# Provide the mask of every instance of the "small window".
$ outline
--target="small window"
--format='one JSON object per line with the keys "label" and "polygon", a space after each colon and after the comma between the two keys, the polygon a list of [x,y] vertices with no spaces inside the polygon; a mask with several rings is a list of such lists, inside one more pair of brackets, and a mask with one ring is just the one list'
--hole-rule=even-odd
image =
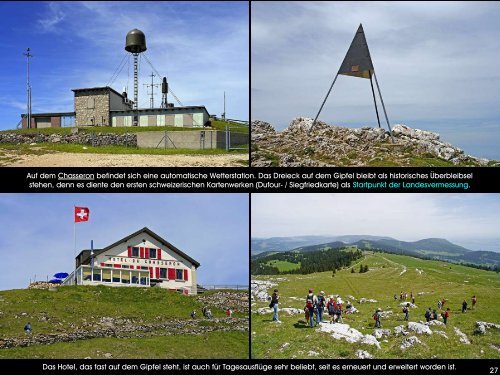
{"label": "small window", "polygon": [[176,269],[176,280],[183,280],[183,270],[181,269]]}
{"label": "small window", "polygon": [[132,247],[132,256],[135,257],[139,257],[139,247]]}
{"label": "small window", "polygon": [[167,269],[165,268],[160,268],[160,278],[166,279],[167,277]]}
{"label": "small window", "polygon": [[158,256],[156,255],[157,253],[156,249],[152,248],[150,248],[149,251],[149,257],[151,258],[155,258]]}
{"label": "small window", "polygon": [[88,97],[87,102],[87,109],[94,109],[95,107],[95,98],[93,97]]}
{"label": "small window", "polygon": [[145,266],[141,266],[141,270],[148,270],[149,268]]}
{"label": "small window", "polygon": [[351,67],[351,71],[354,72],[359,72],[359,65],[355,65]]}

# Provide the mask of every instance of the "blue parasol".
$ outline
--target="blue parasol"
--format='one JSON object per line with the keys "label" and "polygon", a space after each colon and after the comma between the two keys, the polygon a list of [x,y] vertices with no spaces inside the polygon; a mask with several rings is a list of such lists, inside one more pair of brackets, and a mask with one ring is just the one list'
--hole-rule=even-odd
{"label": "blue parasol", "polygon": [[58,279],[53,279],[49,281],[50,283],[61,284],[62,282],[62,280]]}
{"label": "blue parasol", "polygon": [[53,276],[58,279],[63,279],[67,277],[68,277],[69,274],[68,273],[60,272],[62,273],[57,273]]}

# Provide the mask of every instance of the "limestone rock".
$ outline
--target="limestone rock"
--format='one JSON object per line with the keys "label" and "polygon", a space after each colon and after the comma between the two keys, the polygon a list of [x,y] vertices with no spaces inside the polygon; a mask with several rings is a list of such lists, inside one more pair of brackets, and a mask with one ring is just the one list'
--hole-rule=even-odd
{"label": "limestone rock", "polygon": [[360,359],[371,359],[374,357],[371,354],[366,351],[359,349],[356,352],[356,357]]}
{"label": "limestone rock", "polygon": [[334,324],[324,323],[320,323],[320,328],[319,326],[318,331],[322,332],[331,333],[331,336],[335,339],[344,339],[350,343],[358,342],[369,345],[375,345],[380,350],[380,344],[376,338],[372,335],[365,335],[355,329],[350,327],[348,324],[338,323]]}
{"label": "limestone rock", "polygon": [[375,329],[373,335],[375,338],[379,339],[385,336],[387,337],[391,335],[391,330],[389,329]]}
{"label": "limestone rock", "polygon": [[404,339],[400,347],[403,350],[407,349],[415,345],[416,344],[422,344],[422,342],[415,336],[411,336]]}
{"label": "limestone rock", "polygon": [[261,121],[253,121],[251,125],[253,147],[251,156],[252,166],[306,167],[325,166],[358,166],[377,165],[387,163],[402,166],[411,165],[411,158],[419,158],[438,162],[447,161],[454,165],[470,165],[483,166],[487,165],[500,166],[500,164],[464,154],[463,150],[448,143],[441,141],[439,134],[418,129],[413,129],[405,125],[399,124],[394,126],[392,131],[394,143],[392,143],[390,134],[381,128],[371,128],[366,126],[355,129],[329,125],[319,120],[313,128],[313,118],[298,117],[293,119],[287,128],[281,132],[276,132],[272,125]]}
{"label": "limestone rock", "polygon": [[459,337],[460,342],[464,344],[471,344],[470,340],[468,338],[461,330],[456,327],[454,327],[455,334]]}
{"label": "limestone rock", "polygon": [[432,335],[432,331],[430,329],[427,325],[415,322],[408,322],[408,330],[413,331],[418,334],[423,334]]}

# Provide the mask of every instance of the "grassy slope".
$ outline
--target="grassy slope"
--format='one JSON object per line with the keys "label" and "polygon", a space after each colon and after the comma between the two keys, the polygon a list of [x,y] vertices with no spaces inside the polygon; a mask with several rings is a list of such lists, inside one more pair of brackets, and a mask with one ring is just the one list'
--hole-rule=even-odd
{"label": "grassy slope", "polygon": [[13,348],[0,350],[0,357],[11,358],[84,358],[88,357],[95,358],[103,358],[103,353],[111,353],[113,358],[174,358],[178,359],[187,358],[195,358],[199,359],[210,358],[248,358],[248,332],[231,331],[229,332],[212,332],[201,335],[186,335],[156,336],[141,338],[103,338],[84,340],[72,343],[59,343],[51,345],[40,345],[27,348]]}
{"label": "grassy slope", "polygon": [[[201,305],[194,296],[185,296],[158,288],[126,288],[70,286],[60,288],[55,292],[33,289],[0,291],[0,337],[24,337],[23,327],[30,320],[34,334],[45,333],[69,332],[75,330],[74,326],[79,326],[85,323],[98,322],[102,317],[129,318],[146,323],[157,323],[171,318],[190,319],[189,314],[195,308],[201,317]],[[52,357],[57,356],[70,358],[76,355],[84,357],[93,344],[98,349],[119,355],[121,346],[131,350],[124,352],[126,357],[160,357],[167,355],[164,349],[176,338],[187,343],[199,343],[200,348],[194,346],[190,349],[201,356],[209,357],[212,349],[217,348],[213,353],[214,358],[222,355],[225,344],[225,333],[213,332],[200,336],[184,336],[180,335],[161,337],[149,337],[143,341],[137,338],[118,339],[110,338],[86,340],[73,343],[62,343],[45,346],[40,345],[26,348],[0,349],[0,357],[12,358],[19,357],[30,357],[35,355]],[[244,357],[248,353],[247,333],[231,332],[228,340],[234,344],[228,352],[228,356]],[[148,355],[149,343],[161,344],[158,355],[155,350]],[[225,312],[212,307],[213,317],[225,317]],[[182,356],[181,347],[169,349],[173,356]],[[245,317],[242,313],[236,312],[234,317]],[[205,348],[207,341],[215,343]],[[58,347],[67,351],[62,353],[57,351]],[[79,347],[84,349],[84,355],[79,351]],[[236,343],[239,339],[243,344]],[[140,342],[145,346],[139,347]],[[192,356],[189,352],[185,356]]]}
{"label": "grassy slope", "polygon": [[300,268],[300,262],[298,263],[294,263],[286,261],[277,260],[273,260],[266,263],[268,265],[277,268],[280,272],[287,271],[295,270]]}
{"label": "grassy slope", "polygon": [[[436,308],[437,299],[444,297],[448,301],[446,306],[451,308],[451,316],[447,327],[432,327],[432,330],[444,330],[448,336],[448,340],[436,334],[431,336],[417,335],[424,344],[404,351],[399,348],[403,337],[389,337],[387,343],[381,342],[381,349],[357,343],[350,344],[343,340],[335,340],[325,333],[320,333],[306,327],[303,315],[287,317],[284,313],[279,318],[284,322],[280,325],[270,322],[271,315],[252,315],[252,358],[276,358],[308,357],[309,349],[319,353],[322,358],[355,358],[356,349],[366,350],[378,358],[430,358],[433,354],[440,358],[500,358],[500,352],[489,345],[500,342],[500,331],[490,330],[483,336],[473,335],[476,321],[480,320],[500,324],[499,309],[500,276],[496,273],[435,261],[428,261],[400,255],[366,253],[365,258],[354,266],[356,273],[350,274],[350,268],[337,272],[333,279],[330,272],[307,275],[278,275],[288,281],[277,281],[281,295],[282,307],[292,307],[303,308],[303,303],[289,298],[294,297],[305,298],[308,288],[312,287],[316,291],[323,290],[328,294],[340,294],[344,299],[348,295],[376,299],[379,303],[353,304],[360,310],[359,314],[344,316],[344,322],[365,334],[373,334],[374,322],[371,316],[376,307],[393,311],[393,317],[382,320],[382,328],[393,328],[404,323],[399,301],[394,301],[393,296],[402,290],[408,293],[429,292],[422,296],[416,296],[417,309],[411,309],[410,322],[423,320],[426,307]],[[465,297],[471,307],[470,297],[475,293],[478,298],[477,309],[464,314],[460,313],[461,303]],[[454,332],[453,327],[457,327],[472,340],[472,345],[461,344]],[[368,264],[370,271],[363,274],[358,273],[359,263]],[[258,302],[252,308],[266,307],[268,303]],[[291,344],[285,349],[279,350],[285,341]],[[407,267],[407,271],[400,276],[403,266]],[[416,268],[424,271],[420,276]]]}

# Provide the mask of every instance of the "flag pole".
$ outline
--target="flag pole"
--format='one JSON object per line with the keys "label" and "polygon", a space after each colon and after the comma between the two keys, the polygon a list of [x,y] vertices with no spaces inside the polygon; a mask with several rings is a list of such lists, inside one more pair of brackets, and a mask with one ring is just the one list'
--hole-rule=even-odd
{"label": "flag pole", "polygon": [[[74,228],[73,232],[74,242],[74,254],[72,260],[72,262],[75,262],[76,253],[76,225],[75,216],[76,206],[74,206],[73,215],[73,224]],[[76,274],[76,263],[75,263],[74,274],[75,286],[76,284],[76,279],[77,281]]]}

